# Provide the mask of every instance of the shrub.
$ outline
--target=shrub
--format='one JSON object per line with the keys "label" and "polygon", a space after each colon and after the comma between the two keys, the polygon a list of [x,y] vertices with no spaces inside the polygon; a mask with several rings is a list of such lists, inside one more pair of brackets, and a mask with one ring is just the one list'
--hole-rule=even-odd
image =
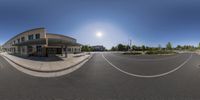
{"label": "shrub", "polygon": [[175,54],[177,52],[163,50],[158,50],[154,51],[147,51],[146,54]]}
{"label": "shrub", "polygon": [[122,54],[126,55],[141,55],[143,53],[139,52],[126,52]]}

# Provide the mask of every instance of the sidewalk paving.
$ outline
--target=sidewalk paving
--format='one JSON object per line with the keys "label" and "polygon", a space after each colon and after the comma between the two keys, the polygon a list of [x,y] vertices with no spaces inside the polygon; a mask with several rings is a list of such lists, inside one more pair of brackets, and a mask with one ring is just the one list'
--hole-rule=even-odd
{"label": "sidewalk paving", "polygon": [[[27,59],[25,58],[12,55],[9,54],[4,52],[5,53],[1,53],[1,55],[5,57],[14,63],[24,68],[28,69],[32,71],[41,72],[56,72],[68,69],[79,64],[84,61],[90,57],[91,56],[85,53],[71,55],[67,58],[59,58],[59,60],[51,61],[46,60],[46,58],[44,57],[39,58],[38,56],[38,58],[37,60],[33,60],[30,58],[31,59]],[[52,58],[47,58],[50,59]],[[42,60],[38,60],[39,59],[40,59]]]}

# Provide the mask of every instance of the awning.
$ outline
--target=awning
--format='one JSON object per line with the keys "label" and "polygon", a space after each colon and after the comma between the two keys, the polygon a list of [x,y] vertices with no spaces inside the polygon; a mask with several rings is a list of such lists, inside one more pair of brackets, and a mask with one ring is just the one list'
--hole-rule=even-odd
{"label": "awning", "polygon": [[[48,45],[51,46],[59,46],[63,45],[72,46],[81,46],[81,44],[72,42],[71,41],[62,39],[48,38]],[[36,45],[46,45],[47,43],[46,44],[46,39],[44,38],[42,39],[38,39],[30,40],[16,44],[12,45],[15,46],[21,46]]]}
{"label": "awning", "polygon": [[69,41],[69,40],[60,39],[48,38],[48,45],[52,46],[55,45],[61,45],[74,46],[81,46],[81,44]]}
{"label": "awning", "polygon": [[46,39],[44,37],[43,39],[39,39],[29,40],[24,42],[16,43],[18,44],[13,44],[13,46],[22,46],[33,45],[37,45],[35,44],[40,45],[45,45],[46,43]]}

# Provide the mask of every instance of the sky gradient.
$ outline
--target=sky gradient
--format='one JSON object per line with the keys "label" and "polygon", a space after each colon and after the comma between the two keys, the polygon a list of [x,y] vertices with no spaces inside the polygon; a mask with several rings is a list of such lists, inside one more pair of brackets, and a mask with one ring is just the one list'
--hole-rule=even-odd
{"label": "sky gradient", "polygon": [[[108,49],[115,45],[119,43],[127,44],[130,39],[134,42],[132,43],[138,45],[158,46],[160,43],[163,47],[168,42],[172,42],[173,46],[179,45],[197,45],[200,41],[200,2],[197,0],[132,0],[63,0],[0,0],[0,44],[2,44],[15,35],[26,30],[33,28],[41,27],[45,27],[48,32],[61,34],[71,36],[77,39],[78,42],[82,44],[95,45],[104,45]],[[95,36],[95,32],[102,32],[103,36],[99,38]]]}

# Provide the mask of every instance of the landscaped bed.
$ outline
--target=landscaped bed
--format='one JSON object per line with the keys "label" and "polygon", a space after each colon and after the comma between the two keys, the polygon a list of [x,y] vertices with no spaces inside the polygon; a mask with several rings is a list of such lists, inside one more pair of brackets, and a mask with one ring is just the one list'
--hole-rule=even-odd
{"label": "landscaped bed", "polygon": [[125,52],[122,54],[127,55],[140,55],[144,53],[137,51],[139,52],[135,51],[133,52]]}
{"label": "landscaped bed", "polygon": [[122,54],[127,55],[143,55],[141,54],[148,55],[165,55],[176,54],[178,53],[171,50],[150,50],[148,51],[138,51],[126,52]]}
{"label": "landscaped bed", "polygon": [[144,53],[149,55],[156,54],[162,54],[160,55],[169,54],[174,54],[178,53],[170,50],[157,50],[155,51],[147,51]]}

